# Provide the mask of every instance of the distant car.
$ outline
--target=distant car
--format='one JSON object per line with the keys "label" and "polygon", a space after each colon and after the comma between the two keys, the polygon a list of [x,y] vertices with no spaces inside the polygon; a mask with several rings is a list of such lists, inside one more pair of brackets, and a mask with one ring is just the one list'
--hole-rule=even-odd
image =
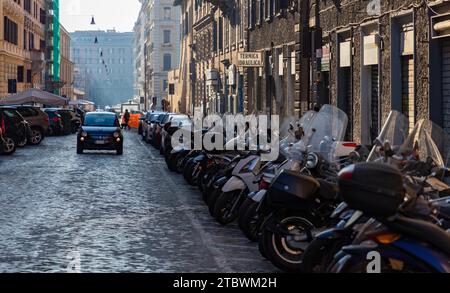
{"label": "distant car", "polygon": [[192,126],[192,122],[188,115],[175,115],[170,118],[170,121],[165,124],[163,130],[162,129],[161,141],[161,145],[160,149],[162,153],[166,155],[168,152],[172,151],[172,137],[174,133],[178,130],[182,128],[188,128]]}
{"label": "distant car", "polygon": [[49,122],[48,135],[52,136],[55,135],[62,135],[63,133],[63,126],[62,119],[61,115],[58,114],[58,110],[56,109],[44,109],[44,112],[48,115],[49,119]]}
{"label": "distant car", "polygon": [[86,114],[83,125],[81,127],[78,132],[77,139],[77,154],[83,154],[84,150],[115,150],[118,156],[123,154],[123,135],[118,118],[114,113],[106,112],[92,112]]}
{"label": "distant car", "polygon": [[169,122],[171,117],[177,114],[173,113],[166,113],[159,116],[154,128],[153,133],[152,140],[152,144],[156,149],[160,149],[161,145],[161,140],[162,130],[165,124],[165,123]]}
{"label": "distant car", "polygon": [[145,114],[139,118],[138,131],[138,135],[142,135],[143,133],[143,122],[145,119]]}
{"label": "distant car", "polygon": [[31,133],[28,142],[31,145],[39,145],[43,141],[45,137],[48,132],[49,126],[49,119],[48,115],[39,108],[31,106],[17,106],[13,108],[15,108],[28,123],[31,130]]}
{"label": "distant car", "polygon": [[151,112],[147,113],[144,120],[143,121],[143,131],[142,136],[143,140],[149,143],[152,141],[153,129],[155,124],[158,119],[159,115],[163,114],[160,112]]}
{"label": "distant car", "polygon": [[0,121],[1,125],[4,125],[4,130],[2,130],[3,142],[3,153],[7,155],[14,153],[16,147],[22,147],[26,145],[29,138],[31,132],[28,124],[25,120],[14,107],[0,107]]}

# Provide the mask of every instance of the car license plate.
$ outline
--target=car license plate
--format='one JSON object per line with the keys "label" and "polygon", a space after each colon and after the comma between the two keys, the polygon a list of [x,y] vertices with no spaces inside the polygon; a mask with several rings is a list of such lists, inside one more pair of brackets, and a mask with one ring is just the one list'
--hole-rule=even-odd
{"label": "car license plate", "polygon": [[96,139],[95,144],[100,145],[102,145],[106,143],[104,140],[97,140]]}

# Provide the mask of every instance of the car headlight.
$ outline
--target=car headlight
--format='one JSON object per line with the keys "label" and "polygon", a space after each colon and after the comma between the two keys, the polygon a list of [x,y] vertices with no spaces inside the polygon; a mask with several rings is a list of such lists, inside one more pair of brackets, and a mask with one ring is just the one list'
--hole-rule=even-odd
{"label": "car headlight", "polygon": [[87,137],[88,136],[87,132],[83,131],[81,133],[82,138],[83,137]]}
{"label": "car headlight", "polygon": [[114,138],[119,138],[120,137],[120,133],[118,132],[114,132]]}
{"label": "car headlight", "polygon": [[319,163],[319,159],[318,155],[314,153],[309,153],[307,159],[306,166],[308,169],[312,169],[316,168]]}

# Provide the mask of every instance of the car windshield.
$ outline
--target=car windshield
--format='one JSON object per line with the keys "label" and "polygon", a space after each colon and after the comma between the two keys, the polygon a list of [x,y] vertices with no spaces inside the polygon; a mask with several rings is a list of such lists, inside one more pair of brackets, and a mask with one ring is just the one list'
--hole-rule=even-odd
{"label": "car windshield", "polygon": [[115,115],[94,114],[90,115],[87,115],[84,122],[84,126],[89,126],[108,127],[119,127],[119,124],[117,119]]}

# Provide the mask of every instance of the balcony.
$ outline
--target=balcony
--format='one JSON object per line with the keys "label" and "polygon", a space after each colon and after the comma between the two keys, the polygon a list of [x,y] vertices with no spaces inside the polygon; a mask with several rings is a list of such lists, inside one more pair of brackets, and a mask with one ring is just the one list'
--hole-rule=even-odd
{"label": "balcony", "polygon": [[22,49],[21,47],[14,44],[10,43],[6,41],[0,41],[0,51],[4,51],[5,53],[26,59],[30,60],[31,59],[31,55],[29,51]]}
{"label": "balcony", "polygon": [[217,7],[227,15],[231,15],[229,14],[235,9],[235,5],[234,1],[224,0],[205,0],[205,1],[217,6]]}
{"label": "balcony", "polygon": [[14,1],[12,0],[7,0],[5,1],[4,2],[3,7],[6,11],[8,15],[17,17],[18,18],[22,18],[23,16],[23,10],[21,6]]}

